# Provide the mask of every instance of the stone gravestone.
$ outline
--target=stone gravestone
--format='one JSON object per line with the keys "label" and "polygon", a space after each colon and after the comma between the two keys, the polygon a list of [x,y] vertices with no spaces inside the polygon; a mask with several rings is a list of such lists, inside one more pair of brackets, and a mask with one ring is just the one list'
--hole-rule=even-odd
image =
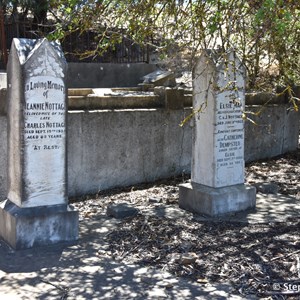
{"label": "stone gravestone", "polygon": [[195,123],[193,141],[191,183],[181,184],[179,192],[179,206],[187,210],[212,216],[232,212],[244,210],[255,206],[256,200],[256,191],[254,187],[244,185],[244,122],[242,115],[245,103],[245,71],[241,63],[232,51],[225,56],[220,56],[217,51],[206,50],[202,53],[195,67],[193,77],[193,107],[196,112],[194,118]]}
{"label": "stone gravestone", "polygon": [[66,74],[67,64],[63,54],[58,44],[49,42],[45,39],[36,40],[22,39],[13,39],[8,65],[8,199],[1,203],[0,212],[0,236],[15,249],[19,249],[51,244],[59,242],[76,240],[78,236],[78,212],[73,210],[68,206],[67,189],[67,158],[66,153],[67,103]]}

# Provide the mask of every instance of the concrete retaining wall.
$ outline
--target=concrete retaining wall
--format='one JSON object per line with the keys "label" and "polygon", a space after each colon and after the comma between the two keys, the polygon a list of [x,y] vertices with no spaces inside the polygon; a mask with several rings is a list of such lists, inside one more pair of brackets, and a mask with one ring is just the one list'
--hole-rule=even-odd
{"label": "concrete retaining wall", "polygon": [[256,105],[254,106],[246,106],[246,111],[254,113],[261,112],[258,116],[251,114],[248,116],[257,124],[255,125],[249,121],[246,121],[245,126],[245,161],[248,162],[277,156],[291,151],[295,151],[298,147],[299,129],[299,121],[300,113],[289,109],[291,105],[286,104],[282,105],[269,105],[264,107]]}
{"label": "concrete retaining wall", "polygon": [[70,195],[76,195],[94,192],[116,186],[125,186],[141,182],[153,181],[161,178],[179,175],[185,170],[186,173],[190,172],[191,136],[191,129],[189,125],[183,128],[177,126],[184,117],[185,111],[174,111],[170,113],[163,109],[152,109],[148,110],[138,110],[90,112],[83,113],[79,112],[73,112],[69,114],[69,138],[68,149],[69,191]]}
{"label": "concrete retaining wall", "polygon": [[[140,63],[124,64],[102,63],[68,63],[68,73],[67,84],[69,88],[99,88],[122,87],[130,87],[137,86],[142,80],[141,78],[147,74],[157,70],[157,67],[153,64]],[[0,72],[0,88],[6,88],[7,76],[5,72]]]}
{"label": "concrete retaining wall", "polygon": [[68,78],[67,83],[69,88],[99,88],[122,87],[130,87],[137,86],[141,82],[141,78],[145,75],[152,72],[157,69],[156,65],[143,63],[139,64],[138,63],[128,64],[117,64],[105,63],[101,64],[97,63],[68,63]]}
{"label": "concrete retaining wall", "polygon": [[[68,172],[69,192],[70,196],[80,195],[118,186],[125,186],[141,182],[154,181],[158,179],[178,175],[183,172],[190,173],[191,139],[191,127],[188,125],[183,128],[179,126],[180,121],[191,111],[180,110],[169,112],[163,109],[128,110],[76,112],[70,112],[68,116]],[[4,199],[6,195],[6,159],[7,155],[6,144],[7,135],[6,130],[6,117],[0,115],[0,199]]]}
{"label": "concrete retaining wall", "polygon": [[0,115],[0,201],[5,199],[5,198],[7,194],[7,124],[6,117]]}
{"label": "concrete retaining wall", "polygon": [[7,86],[7,73],[4,72],[0,72],[0,89],[5,88],[6,90]]}
{"label": "concrete retaining wall", "polygon": [[[125,186],[143,182],[151,181],[190,172],[192,140],[192,122],[187,123],[183,128],[178,125],[185,117],[191,113],[191,109],[177,110],[155,109],[141,109],[133,110],[71,111],[68,116],[68,150],[69,196],[76,196],[91,193],[118,186]],[[279,155],[283,153],[297,149],[299,129],[299,114],[289,110],[287,105],[267,106],[261,115],[256,118],[258,126],[246,121],[245,128],[245,160],[250,161]],[[4,199],[6,195],[6,160],[7,156],[6,141],[7,137],[6,128],[6,116],[0,116],[0,199]],[[248,111],[258,111],[259,106],[246,107]]]}

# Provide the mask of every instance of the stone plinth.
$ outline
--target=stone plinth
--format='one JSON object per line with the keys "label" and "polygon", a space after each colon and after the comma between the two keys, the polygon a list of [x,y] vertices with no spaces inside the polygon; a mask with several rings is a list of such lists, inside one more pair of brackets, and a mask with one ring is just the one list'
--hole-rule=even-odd
{"label": "stone plinth", "polygon": [[78,213],[67,206],[67,153],[66,149],[67,141],[67,110],[66,75],[67,65],[62,52],[58,44],[49,42],[45,39],[38,40],[20,39],[13,39],[8,65],[8,193],[7,200],[1,203],[0,211],[1,237],[13,247],[18,249],[50,244],[56,242],[73,240],[78,238]]}
{"label": "stone plinth", "polygon": [[214,215],[242,210],[255,206],[255,188],[244,186],[244,121],[242,117],[245,104],[245,70],[233,51],[221,56],[217,51],[204,51],[196,64],[193,74],[193,107],[195,112],[192,157],[191,185],[181,185],[180,190],[180,207],[196,212]]}
{"label": "stone plinth", "polygon": [[195,183],[180,184],[179,195],[179,207],[192,212],[200,214],[205,214],[211,216],[215,216],[233,212],[242,211],[255,206],[256,200],[256,191],[253,187],[242,184],[219,188],[214,188]]}
{"label": "stone plinth", "polygon": [[78,212],[73,210],[66,205],[43,206],[31,208],[20,208],[8,200],[6,200],[0,204],[0,235],[10,246],[17,250],[54,244],[60,242],[70,242],[75,241],[78,237],[78,226],[77,222],[78,218]]}

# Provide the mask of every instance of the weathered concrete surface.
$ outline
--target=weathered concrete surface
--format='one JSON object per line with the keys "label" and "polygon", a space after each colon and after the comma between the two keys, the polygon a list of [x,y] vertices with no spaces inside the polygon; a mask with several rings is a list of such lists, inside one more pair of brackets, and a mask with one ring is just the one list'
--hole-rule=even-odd
{"label": "weathered concrete surface", "polygon": [[174,110],[175,109],[183,109],[185,101],[183,99],[185,98],[183,89],[174,89],[167,87],[165,90],[165,105],[166,109],[170,109]]}
{"label": "weathered concrete surface", "polygon": [[[69,195],[73,196],[87,193],[91,193],[117,186],[128,185],[175,175],[179,175],[183,172],[191,173],[192,125],[189,121],[182,128],[177,125],[191,113],[191,109],[179,110],[149,109],[151,110],[137,110],[77,111],[69,112],[68,119],[68,173]],[[267,106],[258,120],[258,126],[247,121],[245,125],[245,161],[251,161],[282,154],[283,150],[288,151],[297,149],[299,113],[293,112],[279,106]],[[0,116],[0,199],[4,200],[7,196],[7,129],[6,116]],[[273,126],[268,126],[268,121]],[[251,106],[245,109],[250,110]]]}
{"label": "weathered concrete surface", "polygon": [[84,89],[69,89],[68,106],[69,110],[74,110],[119,109],[152,108],[163,108],[175,110],[190,106],[187,101],[191,96],[190,94],[186,94],[185,90],[181,88],[172,88],[160,86],[147,91],[142,90],[139,88],[118,88]]}
{"label": "weathered concrete surface", "polygon": [[184,170],[187,174],[190,170],[191,132],[189,124],[183,127],[178,125],[191,111],[180,110],[169,112],[163,109],[150,109],[148,110],[124,110],[106,111],[70,112],[68,117],[69,127],[68,149],[69,195],[72,196],[95,192],[117,186],[126,186],[142,182],[148,182],[163,178],[182,174]]}
{"label": "weathered concrete surface", "polygon": [[7,196],[7,146],[7,121],[5,116],[1,116],[1,113],[0,116],[0,201],[5,199]]}
{"label": "weathered concrete surface", "polygon": [[[70,112],[68,118],[68,176],[69,196],[81,195],[88,193],[92,193],[117,186],[124,186],[141,182],[146,182],[190,172],[191,134],[191,128],[189,124],[181,128],[179,124],[191,111],[185,110],[168,112],[163,109],[152,109],[150,110],[143,110]],[[0,123],[1,127],[0,134],[0,177],[4,179],[0,181],[0,199],[4,200],[7,196],[6,169],[7,150],[6,145],[7,136],[6,129],[6,120],[5,116],[0,116]]]}
{"label": "weathered concrete surface", "polygon": [[158,68],[154,65],[150,64],[132,64],[92,63],[68,63],[68,78],[67,83],[70,88],[98,88],[121,87],[127,87],[136,86],[142,81],[142,77],[147,74],[156,70]]}
{"label": "weathered concrete surface", "polygon": [[[100,63],[68,63],[68,76],[67,83],[69,88],[102,88],[117,87],[131,87],[136,86],[143,81],[143,76],[144,76],[158,69],[155,64],[138,63],[126,64]],[[0,74],[0,88],[6,88],[7,74],[4,72]]]}
{"label": "weathered concrete surface", "polygon": [[256,199],[256,188],[242,184],[218,188],[208,187],[193,182],[189,183],[181,184],[179,190],[179,207],[198,214],[203,214],[211,216],[217,216],[223,214],[241,211],[255,207]]}
{"label": "weathered concrete surface", "polygon": [[5,88],[7,88],[7,73],[5,72],[0,72],[0,89]]}
{"label": "weathered concrete surface", "polygon": [[6,96],[7,92],[6,88],[0,88],[0,116],[2,115],[6,115],[7,113]]}
{"label": "weathered concrete surface", "polygon": [[20,208],[8,200],[5,200],[0,205],[0,236],[12,247],[17,250],[54,244],[60,242],[74,241],[78,239],[78,212],[65,205],[43,206],[32,208]]}
{"label": "weathered concrete surface", "polygon": [[205,216],[195,215],[195,219],[201,221],[223,221],[243,223],[252,224],[264,223],[281,222],[285,222],[292,218],[299,218],[300,205],[299,200],[293,197],[285,195],[279,194],[264,194],[258,192],[256,195],[256,205],[255,209],[249,209],[245,211],[237,213],[224,215],[216,217],[211,217]]}
{"label": "weathered concrete surface", "polygon": [[175,86],[176,84],[175,77],[174,73],[170,71],[157,70],[153,72],[144,76],[143,77],[143,83],[148,84],[152,84],[155,86]]}
{"label": "weathered concrete surface", "polygon": [[158,96],[153,94],[154,93],[144,94],[139,93],[128,97],[124,96],[109,96],[103,95],[91,94],[87,96],[69,96],[68,101],[69,108],[73,110],[93,110],[101,108],[102,109],[120,109],[151,108],[162,107],[164,106],[164,102],[160,100]]}
{"label": "weathered concrete surface", "polygon": [[300,111],[297,112],[289,109],[290,105],[269,105],[263,108],[260,106],[247,106],[246,111],[255,113],[261,110],[261,114],[257,116],[249,114],[249,118],[256,122],[257,126],[249,121],[245,123],[245,161],[252,161],[260,159],[268,158],[277,156],[290,151],[294,151],[298,148],[299,124]]}
{"label": "weathered concrete surface", "polygon": [[287,96],[283,94],[281,95],[277,95],[273,93],[260,92],[258,93],[247,93],[246,96],[246,105],[266,105],[271,104],[269,105],[280,104],[287,104],[288,102]]}
{"label": "weathered concrete surface", "polygon": [[[68,63],[68,74],[67,85],[71,88],[95,88],[124,87],[128,87],[137,86],[143,80],[143,76],[158,69],[154,64],[139,63],[125,64],[101,63]],[[0,88],[6,88],[6,73],[0,73]]]}

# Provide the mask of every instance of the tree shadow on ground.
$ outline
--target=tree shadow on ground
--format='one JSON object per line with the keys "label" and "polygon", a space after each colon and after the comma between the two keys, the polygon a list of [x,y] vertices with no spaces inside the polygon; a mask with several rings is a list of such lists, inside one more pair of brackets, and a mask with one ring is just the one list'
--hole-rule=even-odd
{"label": "tree shadow on ground", "polygon": [[150,267],[146,267],[136,264],[125,263],[117,259],[112,259],[107,238],[121,223],[103,216],[80,222],[80,239],[75,245],[58,244],[53,246],[26,250],[14,251],[2,243],[0,249],[0,269],[1,297],[11,296],[15,299],[123,299],[158,299],[162,297],[169,299],[227,299],[231,293],[228,285],[213,286],[205,288],[175,277],[168,273]]}

